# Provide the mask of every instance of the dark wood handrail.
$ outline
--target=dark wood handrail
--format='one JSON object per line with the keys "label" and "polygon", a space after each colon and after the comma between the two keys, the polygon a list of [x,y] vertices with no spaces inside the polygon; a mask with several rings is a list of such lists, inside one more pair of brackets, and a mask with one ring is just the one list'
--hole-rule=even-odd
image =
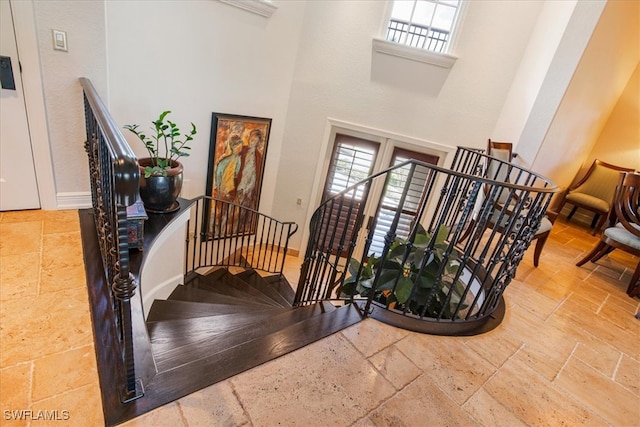
{"label": "dark wood handrail", "polygon": [[85,94],[86,99],[90,106],[96,121],[104,138],[108,142],[105,146],[109,153],[109,157],[113,160],[114,196],[118,205],[129,206],[134,204],[138,197],[139,185],[139,171],[137,159],[132,150],[89,79],[83,77],[79,79]]}
{"label": "dark wood handrail", "polygon": [[[118,397],[121,402],[128,402],[143,396],[142,382],[136,369],[132,311],[132,302],[137,286],[137,281],[131,272],[128,239],[127,207],[135,203],[138,197],[139,171],[137,159],[89,79],[79,78],[84,92],[84,102],[86,133],[85,147],[88,157],[93,213],[108,290],[111,300],[110,315],[114,320],[113,330],[115,335],[113,343],[118,346],[118,368],[114,375],[118,378],[119,390]],[[103,283],[89,283],[88,286],[101,286]]]}

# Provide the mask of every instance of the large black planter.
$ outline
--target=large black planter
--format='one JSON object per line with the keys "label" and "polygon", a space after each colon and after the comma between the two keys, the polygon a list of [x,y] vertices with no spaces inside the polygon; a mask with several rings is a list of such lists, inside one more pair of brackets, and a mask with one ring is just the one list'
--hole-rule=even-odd
{"label": "large black planter", "polygon": [[147,212],[156,213],[166,213],[173,212],[179,209],[179,204],[176,200],[181,191],[183,180],[183,168],[182,164],[176,161],[171,162],[171,168],[167,170],[167,176],[158,175],[154,175],[148,178],[144,178],[144,168],[147,166],[153,166],[153,160],[149,158],[138,159],[140,170],[140,196]]}

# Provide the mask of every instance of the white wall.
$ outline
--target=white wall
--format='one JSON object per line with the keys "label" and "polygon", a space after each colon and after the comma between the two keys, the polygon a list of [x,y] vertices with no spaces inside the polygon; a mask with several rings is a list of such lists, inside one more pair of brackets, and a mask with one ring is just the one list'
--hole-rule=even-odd
{"label": "white wall", "polygon": [[[106,5],[110,109],[116,121],[121,125],[136,123],[146,128],[162,110],[171,109],[173,120],[186,129],[191,121],[199,128],[190,157],[181,159],[185,166],[185,197],[204,194],[207,177],[212,112],[272,118],[272,127],[268,147],[260,210],[270,213],[279,162],[294,62],[304,11],[304,4],[299,2],[279,2],[279,7],[270,19],[215,1],[177,1],[107,1]],[[128,132],[124,134],[139,157],[146,154],[143,145]]]}
{"label": "white wall", "polygon": [[[496,2],[470,1],[454,54],[459,57],[438,94],[427,94],[417,86],[415,92],[393,83],[393,79],[402,80],[403,75],[389,76],[383,81],[372,79],[372,37],[377,36],[383,19],[385,3],[378,1],[319,1],[308,3],[292,87],[273,212],[274,217],[295,221],[306,228],[307,205],[301,208],[296,205],[296,199],[312,194],[314,173],[325,153],[321,152],[327,119],[331,118],[446,145],[484,146],[493,129],[541,8],[542,2]],[[300,231],[292,243],[293,248],[301,248]]]}
{"label": "white wall", "polygon": [[544,2],[537,22],[516,75],[513,81],[508,95],[492,134],[491,139],[498,141],[510,141],[517,143],[533,107],[553,59],[578,0],[567,0],[565,1],[548,1]]}
{"label": "white wall", "polygon": [[[84,149],[85,133],[82,91],[78,77],[89,77],[100,94],[107,94],[106,73],[106,52],[103,2],[91,1],[76,2],[51,0],[33,2],[34,8],[46,110],[48,129],[58,202],[64,204],[65,195],[73,195],[77,193],[89,194],[88,167],[87,157]],[[53,50],[52,29],[67,31],[68,52]]]}
{"label": "white wall", "polygon": [[595,144],[586,159],[585,165],[590,165],[596,158],[610,163],[640,170],[640,61],[625,87]]}
{"label": "white wall", "polygon": [[[595,13],[601,18],[593,23],[594,29],[575,70],[550,125],[545,129],[536,129],[533,122],[549,112],[543,109],[558,93],[550,96],[551,88],[542,91],[539,97],[546,96],[529,119],[530,128],[524,131],[523,138],[540,139],[532,135],[539,133],[543,135],[543,141],[532,162],[532,169],[550,178],[564,189],[569,185],[592,150],[640,59],[640,2],[618,1],[608,1],[601,14],[597,11],[598,2],[579,2],[577,10],[581,8],[582,15],[590,14],[589,20],[580,15],[568,28],[566,37],[568,46],[578,39],[578,34],[572,33],[572,29],[589,23]],[[563,79],[566,72],[560,70],[561,66],[556,66],[555,81]],[[568,53],[555,61],[563,62],[571,59]],[[621,147],[612,143],[608,148],[613,153]]]}

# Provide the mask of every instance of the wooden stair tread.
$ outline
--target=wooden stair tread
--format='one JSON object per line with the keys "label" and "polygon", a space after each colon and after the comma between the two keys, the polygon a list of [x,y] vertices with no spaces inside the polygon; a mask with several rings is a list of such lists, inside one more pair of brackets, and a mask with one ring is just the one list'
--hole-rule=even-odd
{"label": "wooden stair tread", "polygon": [[195,302],[199,302],[220,304],[243,305],[247,305],[268,306],[260,303],[250,303],[245,299],[241,299],[217,293],[211,291],[183,285],[179,285],[170,295],[167,299],[170,300],[177,300]]}
{"label": "wooden stair tread", "polygon": [[154,355],[159,371],[171,369],[220,352],[237,346],[252,340],[257,339],[314,316],[322,315],[335,311],[335,307],[329,303],[319,303],[303,307],[293,308],[269,318],[268,322],[261,322],[236,329],[230,332],[204,338],[179,347],[168,345],[153,345]]}
{"label": "wooden stair tread", "polygon": [[[260,303],[269,305],[284,306],[278,302],[274,300],[237,276],[230,273],[225,269],[214,275],[195,275],[189,278],[188,285],[201,289],[210,290],[219,293],[247,300],[254,303]],[[286,306],[290,306],[288,303]]]}
{"label": "wooden stair tread", "polygon": [[249,284],[264,293],[274,300],[286,306],[291,306],[291,302],[285,297],[279,293],[278,288],[274,286],[269,280],[260,276],[255,270],[252,269],[235,275]]}
{"label": "wooden stair tread", "polygon": [[[248,311],[246,305],[236,305],[208,303],[174,300],[154,300],[146,320],[147,323],[168,320],[172,320],[228,314]],[[269,306],[252,306],[254,311],[263,310],[270,310],[274,308]]]}
{"label": "wooden stair tread", "polygon": [[241,327],[253,324],[257,322],[265,323],[266,320],[276,315],[291,310],[286,308],[274,308],[269,310],[249,311],[211,316],[182,319],[157,321],[158,322],[148,322],[147,327],[152,347],[159,346],[173,348],[214,336],[221,333],[227,333]]}
{"label": "wooden stair tread", "polygon": [[303,347],[337,332],[362,320],[362,316],[354,305],[350,304],[339,308],[331,313],[315,316],[275,332],[209,356],[167,371],[159,372],[150,383],[144,398],[156,399],[171,393],[176,399],[264,363]]}
{"label": "wooden stair tread", "polygon": [[223,295],[235,298],[243,301],[247,304],[277,306],[283,307],[271,299],[266,298],[261,294],[260,299],[244,291],[238,290],[228,284],[233,281],[229,276],[233,277],[232,275],[218,274],[212,276],[208,275],[203,276],[198,274],[190,276],[184,286],[198,289],[214,293],[219,295]]}

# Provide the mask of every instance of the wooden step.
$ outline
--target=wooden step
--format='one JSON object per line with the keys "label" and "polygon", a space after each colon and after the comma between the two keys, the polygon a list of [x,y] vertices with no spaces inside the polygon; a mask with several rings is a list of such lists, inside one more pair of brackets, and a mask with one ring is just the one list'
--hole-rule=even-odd
{"label": "wooden step", "polygon": [[[255,288],[267,295],[274,300],[285,306],[291,306],[291,302],[279,292],[278,287],[282,285],[278,284],[274,287],[274,283],[267,279],[260,276],[256,271],[252,269],[235,275],[248,283]],[[289,286],[287,282],[286,286]]]}
{"label": "wooden step", "polygon": [[283,306],[290,306],[289,304],[285,305],[280,304],[245,281],[235,275],[231,274],[228,270],[224,269],[213,276],[209,275],[194,277],[189,284],[198,288],[212,290],[212,291],[232,296],[244,298],[250,301],[258,302],[270,305]]}
{"label": "wooden step", "polygon": [[351,304],[339,308],[330,313],[315,316],[260,338],[255,339],[236,346],[172,369],[161,371],[154,377],[145,393],[145,397],[153,400],[169,394],[178,398],[223,380],[281,356],[337,332],[362,320],[361,313]]}
{"label": "wooden step", "polygon": [[292,309],[284,308],[273,308],[269,310],[249,311],[221,315],[151,322],[146,323],[152,346],[164,349],[175,348],[219,334],[227,334],[241,327],[258,323],[264,323],[267,319]]}
{"label": "wooden step", "polygon": [[271,276],[263,277],[271,286],[277,290],[280,295],[281,295],[292,305],[295,298],[295,290],[291,286],[285,277],[281,275],[275,275]]}
{"label": "wooden step", "polygon": [[166,345],[153,345],[153,351],[157,366],[160,371],[174,368],[202,358],[209,357],[225,350],[265,336],[314,316],[327,314],[337,309],[331,303],[319,303],[299,308],[291,308],[284,312],[270,318],[265,322],[261,322],[233,330],[228,333],[215,335],[180,347],[173,347]]}
{"label": "wooden step", "polygon": [[261,303],[251,303],[246,299],[242,299],[220,294],[207,290],[200,289],[192,286],[179,285],[170,295],[167,299],[170,300],[174,300],[220,304],[243,305],[258,305],[264,307],[271,307]]}
{"label": "wooden step", "polygon": [[[147,317],[147,322],[192,318],[244,312],[247,310],[247,305],[241,305],[220,304],[173,300],[154,300]],[[268,306],[252,306],[254,311],[261,310],[269,310],[274,307]]]}
{"label": "wooden step", "polygon": [[[271,299],[267,298],[261,293],[258,298],[244,291],[237,289],[230,284],[241,280],[229,274],[225,269],[213,275],[193,275],[189,277],[185,283],[185,287],[191,287],[215,293],[221,295],[229,296],[243,301],[247,304],[257,304],[282,307],[282,305],[277,303]],[[245,286],[250,287],[246,282]]]}

